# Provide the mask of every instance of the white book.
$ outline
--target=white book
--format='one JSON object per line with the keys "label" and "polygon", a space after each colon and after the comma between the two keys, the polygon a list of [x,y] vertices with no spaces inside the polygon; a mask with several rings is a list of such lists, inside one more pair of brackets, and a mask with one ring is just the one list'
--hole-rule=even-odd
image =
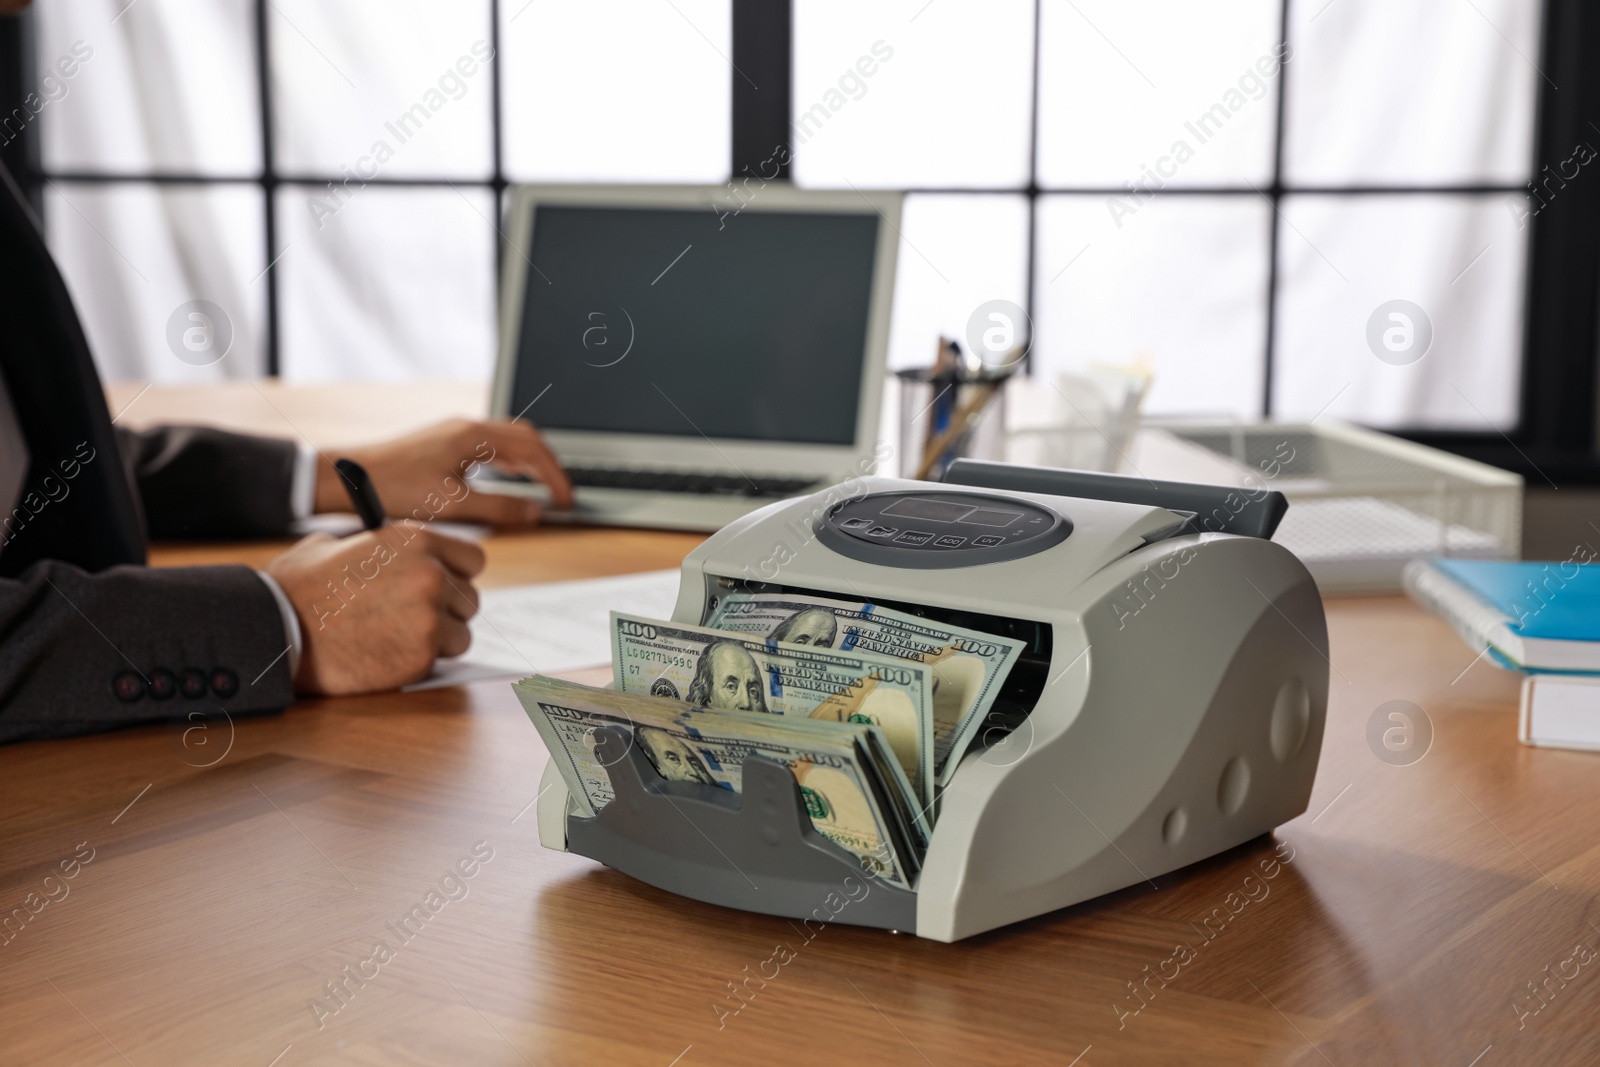
{"label": "white book", "polygon": [[1521,689],[1521,706],[1519,720],[1519,740],[1531,746],[1589,750],[1600,750],[1600,675],[1531,674],[1525,677]]}

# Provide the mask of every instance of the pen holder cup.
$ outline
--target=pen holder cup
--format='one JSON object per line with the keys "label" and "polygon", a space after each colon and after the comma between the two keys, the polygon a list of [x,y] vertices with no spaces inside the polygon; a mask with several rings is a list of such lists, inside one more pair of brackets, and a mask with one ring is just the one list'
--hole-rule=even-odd
{"label": "pen holder cup", "polygon": [[1006,443],[1005,390],[1003,380],[977,378],[953,381],[936,377],[925,367],[894,372],[898,383],[899,451],[897,452],[901,477],[916,478],[929,452],[965,406],[975,401],[982,404],[970,426],[947,441],[923,477],[936,481],[951,462],[959,458],[1003,460]]}
{"label": "pen holder cup", "polygon": [[596,753],[610,775],[615,798],[591,818],[567,816],[568,849],[659,888],[708,903],[794,919],[841,923],[915,932],[917,894],[882,882],[864,870],[852,855],[822,836],[811,824],[798,783],[785,765],[755,755],[745,758],[740,794],[711,785],[666,780],[659,775],[629,733],[615,726],[596,730]]}

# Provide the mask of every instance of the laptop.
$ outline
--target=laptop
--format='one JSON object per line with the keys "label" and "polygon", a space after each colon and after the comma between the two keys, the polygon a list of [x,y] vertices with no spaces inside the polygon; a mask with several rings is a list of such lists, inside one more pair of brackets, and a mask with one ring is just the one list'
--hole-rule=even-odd
{"label": "laptop", "polygon": [[[501,337],[490,414],[524,419],[539,427],[574,482],[575,507],[551,520],[711,531],[768,502],[870,472],[875,462],[901,209],[900,193],[798,190],[784,183],[751,181],[735,195],[734,187],[514,186],[503,269]],[[490,468],[473,479],[479,490],[545,497],[543,487]]]}

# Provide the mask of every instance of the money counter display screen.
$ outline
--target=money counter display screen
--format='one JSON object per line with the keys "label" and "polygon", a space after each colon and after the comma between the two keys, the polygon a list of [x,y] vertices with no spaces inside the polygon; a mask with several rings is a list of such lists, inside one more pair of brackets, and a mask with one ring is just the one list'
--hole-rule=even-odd
{"label": "money counter display screen", "polygon": [[746,210],[612,208],[539,205],[535,214],[523,306],[510,411],[515,414],[540,397],[529,418],[543,428],[840,445],[855,443],[879,215]]}

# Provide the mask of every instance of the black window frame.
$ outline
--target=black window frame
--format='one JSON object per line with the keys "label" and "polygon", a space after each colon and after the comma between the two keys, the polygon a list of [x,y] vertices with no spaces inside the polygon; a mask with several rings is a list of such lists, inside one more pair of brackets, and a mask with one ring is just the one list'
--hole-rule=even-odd
{"label": "black window frame", "polygon": [[[1600,443],[1597,439],[1600,333],[1595,297],[1600,289],[1600,180],[1584,170],[1530,218],[1523,310],[1521,397],[1517,426],[1511,430],[1389,429],[1390,433],[1519,473],[1533,486],[1600,485]],[[338,176],[277,173],[270,68],[269,0],[253,0],[262,170],[252,177],[165,173],[112,174],[44,171],[35,123],[0,146],[0,157],[43,217],[42,189],[47,181],[178,185],[255,184],[263,191],[266,373],[275,377],[281,366],[281,315],[277,280],[278,191],[285,187],[321,188]],[[777,146],[788,148],[777,177],[789,177],[793,46],[793,0],[732,0],[730,180],[759,173],[770,180]],[[1534,158],[1529,171],[1537,180],[1581,142],[1600,146],[1600,68],[1584,59],[1600,53],[1600,11],[1580,0],[1544,0],[1535,120]],[[1287,77],[1276,78],[1277,111],[1271,180],[1266,187],[1167,188],[1162,195],[1265,195],[1272,207],[1269,235],[1262,413],[1271,418],[1278,288],[1280,203],[1296,193],[1347,195],[1522,194],[1531,187],[1490,184],[1417,186],[1285,186],[1282,173]],[[1036,180],[1040,0],[1035,0],[1029,182],[1025,186],[996,188],[907,188],[907,193],[1007,193],[1025,196],[1028,205],[1026,299],[1030,305],[1035,295],[1036,206],[1040,197],[1057,193],[1116,195],[1122,188],[1041,188]],[[34,16],[0,18],[0,117],[11,115],[36,81]],[[483,179],[374,178],[369,185],[488,188],[501,206],[508,183],[503,167],[502,89],[498,57],[491,67],[492,172]],[[499,56],[501,0],[488,0],[490,44]],[[1287,34],[1290,0],[1280,0],[1279,41]],[[503,237],[496,244],[497,270]]]}

